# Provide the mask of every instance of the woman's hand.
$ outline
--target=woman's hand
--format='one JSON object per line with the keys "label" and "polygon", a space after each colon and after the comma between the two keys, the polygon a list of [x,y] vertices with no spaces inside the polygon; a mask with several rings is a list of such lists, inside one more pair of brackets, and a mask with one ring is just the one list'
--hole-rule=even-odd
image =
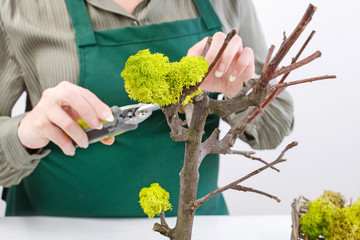
{"label": "woman's hand", "polygon": [[[101,120],[113,121],[113,115],[111,109],[88,90],[68,82],[62,82],[55,87],[45,90],[39,102],[21,121],[18,128],[18,136],[21,142],[26,148],[35,149],[41,148],[45,146],[51,141],[60,147],[66,155],[75,155],[75,148],[72,143],[71,139],[83,148],[88,148],[88,138],[84,131],[76,121],[76,120],[82,117],[91,128],[100,129],[102,128]],[[114,137],[102,140],[102,142],[108,145],[113,143]]]}
{"label": "woman's hand", "polygon": [[[226,97],[231,98],[235,96],[246,81],[253,77],[255,72],[254,55],[251,48],[243,48],[241,38],[236,34],[231,40],[214,68],[203,82],[200,87],[203,90],[211,92],[222,92]],[[216,32],[213,37],[212,43],[205,57],[207,61],[211,64],[222,45],[226,37],[224,33],[220,32]],[[202,53],[207,41],[206,37],[188,50],[188,56],[200,56]]]}

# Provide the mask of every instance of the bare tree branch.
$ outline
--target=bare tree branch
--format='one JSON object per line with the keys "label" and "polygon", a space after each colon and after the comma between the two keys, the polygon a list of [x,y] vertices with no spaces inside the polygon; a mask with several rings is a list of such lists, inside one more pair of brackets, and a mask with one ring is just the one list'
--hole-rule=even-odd
{"label": "bare tree branch", "polygon": [[303,66],[307,64],[320,57],[321,56],[321,52],[320,51],[316,51],[316,52],[304,59],[298,62],[292,63],[291,65],[284,67],[283,67],[276,71],[274,76],[272,77],[275,78],[283,74],[285,74],[291,72],[291,71]]}
{"label": "bare tree branch", "polygon": [[272,44],[270,48],[269,48],[267,56],[263,67],[262,72],[265,72],[267,67],[268,67],[269,64],[272,57],[273,51],[274,53],[275,46],[273,45]]}
{"label": "bare tree branch", "polygon": [[[254,160],[259,161],[265,164],[266,165],[270,164],[268,163],[262,159],[257,157],[252,156],[250,155],[256,153],[254,152],[248,152],[232,150],[230,150],[229,149],[228,154],[237,154],[242,155],[247,158]],[[271,167],[272,169],[278,172],[280,172],[280,170],[272,166]]]}
{"label": "bare tree branch", "polygon": [[165,107],[165,111],[163,110],[167,120],[167,122],[171,130],[170,137],[175,141],[185,141],[189,139],[188,129],[184,128],[183,126],[183,122],[180,118],[177,112],[172,115],[167,113]]}
{"label": "bare tree branch", "polygon": [[[306,47],[313,37],[315,33],[315,31],[312,31],[311,33],[300,49],[297,54],[294,58],[292,58],[291,64],[295,63],[299,58],[302,53],[305,49]],[[278,96],[285,88],[281,88],[283,89],[277,89],[277,90],[272,92],[265,102],[263,102],[262,106],[263,108],[270,104],[270,102]],[[279,83],[283,83],[290,73],[291,72],[288,72],[284,74],[280,80]]]}
{"label": "bare tree branch", "polygon": [[240,191],[248,192],[252,192],[262,195],[266,196],[277,201],[278,202],[282,201],[281,200],[275,196],[265,192],[252,188],[245,187],[240,185],[236,185],[231,187],[231,189],[237,190]]}
{"label": "bare tree branch", "polygon": [[297,142],[291,142],[293,143],[288,144],[285,148],[280,154],[277,159],[272,162],[271,163],[260,168],[237,180],[229,184],[211,192],[203,197],[195,201],[193,205],[195,209],[196,209],[213,197],[227,190],[232,188],[242,182],[252,177],[273,166],[282,162],[286,161],[286,159],[283,159],[284,155],[288,150],[292,148],[298,144]]}
{"label": "bare tree branch", "polygon": [[160,216],[161,224],[166,227],[169,228],[168,224],[167,223],[165,218],[165,214],[163,210],[160,214]]}
{"label": "bare tree branch", "polygon": [[278,89],[284,88],[290,86],[306,83],[312,82],[315,81],[323,80],[328,79],[333,79],[337,77],[334,75],[325,75],[323,76],[316,77],[300,80],[298,80],[286,83],[277,84],[273,86],[273,88]]}
{"label": "bare tree branch", "polygon": [[279,49],[272,60],[271,61],[269,65],[266,69],[266,71],[261,74],[260,81],[261,84],[259,86],[258,91],[264,89],[268,84],[274,74],[274,73],[283,59],[295,42],[299,37],[306,27],[311,20],[313,15],[317,9],[314,5],[310,4],[303,17],[290,36],[284,40]]}
{"label": "bare tree branch", "polygon": [[[292,58],[291,64],[296,63],[299,58],[302,53],[305,49],[306,47],[313,37],[315,33],[315,31],[313,30],[307,39],[302,46],[297,54],[294,58]],[[279,83],[283,83],[290,73],[289,71],[288,73],[284,74],[284,75],[279,82]]]}
{"label": "bare tree branch", "polygon": [[[224,42],[219,51],[210,65],[208,71],[203,78],[203,81],[213,69],[223,53],[228,45],[231,39],[236,35],[237,31],[238,30],[234,29],[232,31],[228,33],[224,41]],[[184,90],[184,92],[180,98],[179,103],[180,101],[180,103],[184,101],[185,97],[191,94],[197,90],[202,82],[202,81],[196,85],[188,89]]]}
{"label": "bare tree branch", "polygon": [[171,229],[164,225],[157,223],[155,223],[152,230],[158,232],[163,235],[170,238],[171,240],[175,240],[174,231],[175,230]]}
{"label": "bare tree branch", "polygon": [[212,43],[213,38],[212,37],[208,37],[207,40],[206,44],[202,53],[201,56],[205,57]]}

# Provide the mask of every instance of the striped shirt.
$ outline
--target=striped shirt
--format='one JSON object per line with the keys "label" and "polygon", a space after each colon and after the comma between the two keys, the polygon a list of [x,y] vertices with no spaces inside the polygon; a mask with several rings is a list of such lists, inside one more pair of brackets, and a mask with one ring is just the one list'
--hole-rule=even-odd
{"label": "striped shirt", "polygon": [[[20,142],[17,136],[17,126],[24,115],[10,117],[12,108],[21,94],[26,91],[32,106],[36,105],[40,99],[44,90],[55,86],[62,81],[68,81],[76,84],[78,80],[79,67],[78,56],[73,26],[64,0],[0,0],[0,147],[0,186],[10,186],[16,184],[31,173],[45,154],[41,153],[29,154]],[[112,0],[86,0],[88,12],[94,29],[101,30],[131,26],[144,25],[193,18],[200,16],[192,0],[144,0],[137,6],[132,14],[127,12]],[[265,41],[251,0],[210,0],[222,23],[224,32],[228,32],[232,29],[236,28],[245,46],[252,48],[255,55],[256,73],[260,73],[267,51]],[[239,137],[249,143],[254,149],[275,148],[291,130],[293,122],[293,107],[291,97],[284,91],[263,113],[248,126],[247,130],[256,139],[249,141],[243,135]],[[241,113],[230,116],[227,120],[232,125],[241,117]]]}

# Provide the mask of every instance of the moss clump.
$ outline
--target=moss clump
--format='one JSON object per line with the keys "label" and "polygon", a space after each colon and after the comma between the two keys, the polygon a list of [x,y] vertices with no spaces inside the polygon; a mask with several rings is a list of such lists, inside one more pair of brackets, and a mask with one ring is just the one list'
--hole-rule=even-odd
{"label": "moss clump", "polygon": [[338,193],[329,191],[325,191],[323,195],[308,204],[309,206],[309,210],[305,215],[300,218],[301,229],[306,235],[312,239],[317,239],[321,236],[330,240],[360,240],[360,200],[349,206],[344,206],[345,202],[344,198]]}
{"label": "moss clump", "polygon": [[350,206],[343,208],[339,208],[336,212],[334,217],[334,221],[330,222],[330,236],[329,240],[360,240],[360,200],[358,200]]}
{"label": "moss clump", "polygon": [[184,89],[194,86],[201,81],[208,70],[208,62],[202,57],[187,56],[182,58],[179,62],[170,63],[168,58],[162,54],[158,53],[151,54],[149,49],[139,51],[136,55],[129,57],[121,74],[125,81],[125,89],[131,99],[146,103],[152,103],[164,106],[177,103]]}
{"label": "moss clump", "polygon": [[154,218],[155,215],[159,216],[161,212],[169,210],[172,210],[172,206],[170,202],[169,201],[169,193],[165,190],[157,183],[153,183],[150,187],[146,188],[142,188],[139,194],[140,200],[139,202],[145,214],[147,214],[150,219]]}
{"label": "moss clump", "polygon": [[343,208],[346,202],[344,198],[340,193],[329,191],[325,191],[323,195],[321,197],[323,200],[328,201],[335,205],[335,206],[339,208]]}

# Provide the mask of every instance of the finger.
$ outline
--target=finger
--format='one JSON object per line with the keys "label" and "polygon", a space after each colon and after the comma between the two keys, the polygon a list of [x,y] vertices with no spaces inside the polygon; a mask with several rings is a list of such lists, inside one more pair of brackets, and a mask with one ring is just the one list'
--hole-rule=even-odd
{"label": "finger", "polygon": [[47,118],[48,118],[50,122],[62,129],[70,138],[74,140],[77,144],[78,145],[83,148],[87,148],[88,146],[88,138],[85,132],[84,131],[77,122],[73,119],[61,108],[57,106],[54,106],[47,114]]}
{"label": "finger", "polygon": [[52,94],[50,98],[54,98],[49,102],[54,101],[58,105],[64,108],[71,108],[78,113],[79,116],[85,120],[90,127],[97,129],[101,129],[102,125],[100,120],[97,116],[94,110],[90,104],[85,100],[81,94],[82,88],[80,87],[65,81],[60,83],[56,88],[51,89],[44,92],[45,96]]}
{"label": "finger", "polygon": [[50,123],[46,126],[48,127],[42,129],[40,133],[42,137],[48,139],[58,146],[60,147],[64,154],[72,156],[75,154],[75,148],[71,140],[62,130]]}
{"label": "finger", "polygon": [[72,84],[68,82],[63,82],[58,85],[61,90],[58,97],[61,105],[65,105],[63,103],[70,106],[87,122],[90,127],[98,129],[103,128],[100,119],[109,121],[113,121],[114,119],[111,109],[104,103],[94,94],[88,90],[79,86]]}
{"label": "finger", "polygon": [[61,107],[65,110],[64,111],[73,119],[76,120],[81,118],[81,117],[74,109],[67,105]]}
{"label": "finger", "polygon": [[109,106],[108,106],[98,98],[95,94],[90,91],[86,89],[82,88],[81,91],[82,89],[81,93],[83,97],[90,105],[94,110],[97,116],[101,119],[110,122],[114,121],[114,117],[112,112]]}
{"label": "finger", "polygon": [[229,43],[215,67],[215,76],[219,78],[222,77],[225,72],[227,72],[231,64],[236,56],[239,56],[242,51],[242,41],[239,35],[235,35],[230,41]]}
{"label": "finger", "polygon": [[102,143],[106,145],[112,145],[114,143],[115,139],[115,137],[113,136],[102,140],[101,139],[101,143]]}
{"label": "finger", "polygon": [[199,42],[194,45],[188,50],[187,55],[188,56],[201,56],[202,53],[205,47],[208,37],[203,38],[200,42]]}
{"label": "finger", "polygon": [[[244,48],[242,52],[238,55],[231,65],[231,72],[229,78],[229,82],[234,82],[236,78],[244,74],[248,75],[249,79],[253,76],[254,72],[254,56],[253,52],[251,48]],[[248,76],[243,76],[246,77]]]}

